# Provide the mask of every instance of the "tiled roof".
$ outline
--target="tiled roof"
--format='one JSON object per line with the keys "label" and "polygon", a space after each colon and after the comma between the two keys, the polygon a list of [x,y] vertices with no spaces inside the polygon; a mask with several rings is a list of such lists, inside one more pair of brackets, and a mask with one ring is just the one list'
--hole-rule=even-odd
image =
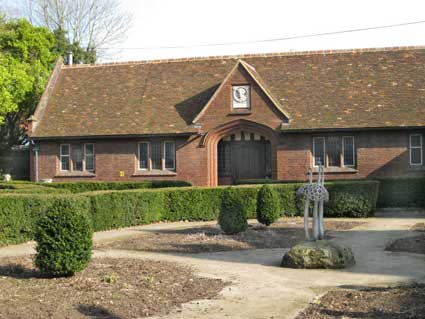
{"label": "tiled roof", "polygon": [[195,131],[192,122],[239,60],[243,60],[255,69],[256,75],[290,118],[290,124],[283,126],[285,130],[394,127],[405,126],[425,126],[425,48],[412,47],[359,50],[302,52],[169,60],[120,63],[115,64],[62,66],[57,76],[52,78],[52,89],[35,115],[37,122],[33,137],[128,135],[186,133]]}

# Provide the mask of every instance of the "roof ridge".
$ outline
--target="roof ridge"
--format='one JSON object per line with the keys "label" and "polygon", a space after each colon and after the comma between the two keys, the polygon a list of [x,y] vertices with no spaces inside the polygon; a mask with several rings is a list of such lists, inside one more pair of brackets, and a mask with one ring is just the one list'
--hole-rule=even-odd
{"label": "roof ridge", "polygon": [[62,65],[62,68],[68,69],[75,68],[98,67],[107,66],[132,65],[145,64],[155,64],[164,63],[183,62],[198,61],[213,60],[236,59],[263,57],[297,56],[304,55],[319,55],[342,54],[358,53],[379,52],[410,51],[408,50],[425,50],[425,45],[419,45],[415,46],[405,46],[383,47],[362,48],[326,50],[316,50],[294,51],[263,53],[245,54],[227,55],[205,56],[194,57],[176,58],[164,59],[142,60],[115,62],[87,64]]}

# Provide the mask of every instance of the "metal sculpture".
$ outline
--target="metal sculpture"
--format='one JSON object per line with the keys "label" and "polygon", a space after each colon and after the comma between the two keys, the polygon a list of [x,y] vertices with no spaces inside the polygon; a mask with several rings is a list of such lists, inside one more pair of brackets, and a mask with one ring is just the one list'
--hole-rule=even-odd
{"label": "metal sculpture", "polygon": [[318,179],[316,183],[313,183],[313,173],[310,168],[309,175],[309,183],[304,185],[298,189],[297,193],[297,197],[304,196],[305,201],[304,212],[304,227],[306,240],[311,240],[311,237],[309,227],[309,213],[311,206],[309,201],[313,201],[313,240],[317,240],[324,239],[325,231],[323,219],[324,211],[324,202],[327,202],[329,199],[329,194],[327,190],[324,186],[324,169],[322,165],[320,165],[318,171]]}

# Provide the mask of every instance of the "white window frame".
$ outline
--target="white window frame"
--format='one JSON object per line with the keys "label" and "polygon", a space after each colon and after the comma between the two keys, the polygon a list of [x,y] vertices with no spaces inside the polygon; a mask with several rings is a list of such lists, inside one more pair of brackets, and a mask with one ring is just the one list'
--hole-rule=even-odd
{"label": "white window frame", "polygon": [[[176,145],[175,141],[169,140],[165,140],[167,141],[163,141],[163,160],[164,164],[163,169],[164,170],[174,171],[176,168]],[[174,161],[174,166],[171,168],[166,168],[166,146],[165,148],[166,143],[172,143],[174,146],[174,155],[173,153]]]}
{"label": "white window frame", "polygon": [[[95,172],[96,167],[95,158],[95,147],[94,143],[84,143],[83,146],[84,147],[83,154],[83,171],[91,172]],[[93,147],[93,156],[92,154],[93,160],[93,170],[87,170],[86,167],[86,146],[88,145],[92,145]]]}
{"label": "white window frame", "polygon": [[[410,165],[413,166],[419,166],[423,165],[423,138],[422,134],[418,133],[413,133],[415,134],[410,134],[409,139],[409,149]],[[421,153],[420,159],[420,163],[412,163],[412,149],[420,149],[420,155]],[[416,137],[414,136],[419,136],[420,138],[420,146],[412,146],[412,137]]]}
{"label": "white window frame", "polygon": [[[67,172],[71,171],[72,167],[71,158],[71,145],[69,144],[63,143],[65,144],[60,144],[60,171]],[[68,158],[69,168],[70,169],[66,170],[62,169],[62,159],[63,157],[67,157]],[[62,154],[62,146],[68,146],[68,154],[66,155]]]}
{"label": "white window frame", "polygon": [[[138,143],[138,170],[145,171],[150,171],[151,169],[150,149],[150,142],[146,141],[144,141]],[[146,168],[141,168],[140,165],[141,154],[140,151],[140,145],[142,144],[146,144],[147,146],[147,161],[148,167]]]}
{"label": "white window frame", "polygon": [[[342,136],[342,141],[341,139],[342,145],[342,166],[345,167],[354,167],[356,162],[355,149],[355,140],[354,136]],[[353,154],[353,164],[349,165],[345,165],[345,146],[344,139],[346,139],[347,138],[351,138],[353,142],[352,146]]]}
{"label": "white window frame", "polygon": [[313,137],[313,167],[318,167],[320,166],[316,165],[315,160],[316,156],[315,155],[316,152],[315,147],[315,140],[318,139],[322,139],[323,143],[323,149],[324,161],[325,163],[322,163],[323,166],[326,167],[326,145],[326,141],[325,137]]}

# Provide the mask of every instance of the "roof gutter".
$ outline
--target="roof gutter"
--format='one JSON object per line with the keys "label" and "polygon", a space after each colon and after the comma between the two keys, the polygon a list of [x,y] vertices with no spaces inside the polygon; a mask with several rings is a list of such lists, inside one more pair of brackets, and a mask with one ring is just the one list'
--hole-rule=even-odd
{"label": "roof gutter", "polygon": [[304,133],[327,132],[340,132],[363,131],[371,131],[375,130],[380,131],[403,130],[421,129],[425,129],[425,125],[421,126],[403,126],[381,127],[365,127],[343,128],[321,128],[299,129],[293,129],[281,128],[281,133],[285,134],[296,133]]}
{"label": "roof gutter", "polygon": [[100,135],[78,136],[46,136],[40,137],[34,136],[30,139],[36,141],[47,140],[82,140],[105,139],[126,139],[133,138],[156,137],[182,137],[187,136],[198,135],[198,132],[182,132],[180,133],[169,133],[147,134],[137,134],[115,135]]}

